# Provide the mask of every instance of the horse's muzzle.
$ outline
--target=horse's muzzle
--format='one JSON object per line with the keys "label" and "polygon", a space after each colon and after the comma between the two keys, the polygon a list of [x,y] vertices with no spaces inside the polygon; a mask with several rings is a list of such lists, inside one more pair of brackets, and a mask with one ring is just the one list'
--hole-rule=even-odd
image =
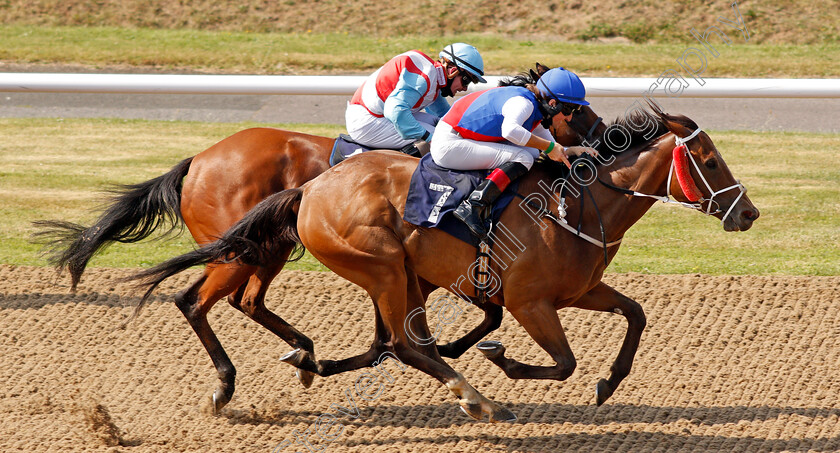
{"label": "horse's muzzle", "polygon": [[736,209],[731,215],[724,220],[723,224],[724,230],[728,232],[737,231],[748,231],[752,226],[754,221],[759,218],[760,214],[759,210],[753,206],[748,206],[750,207],[739,210]]}

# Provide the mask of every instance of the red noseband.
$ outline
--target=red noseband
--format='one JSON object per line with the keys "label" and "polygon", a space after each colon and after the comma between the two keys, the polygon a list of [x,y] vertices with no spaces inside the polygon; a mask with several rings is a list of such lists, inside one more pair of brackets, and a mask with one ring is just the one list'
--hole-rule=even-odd
{"label": "red noseband", "polygon": [[702,194],[696,185],[690,173],[690,169],[688,163],[688,150],[685,144],[681,144],[673,149],[673,156],[677,180],[683,193],[690,202],[697,202],[702,198]]}

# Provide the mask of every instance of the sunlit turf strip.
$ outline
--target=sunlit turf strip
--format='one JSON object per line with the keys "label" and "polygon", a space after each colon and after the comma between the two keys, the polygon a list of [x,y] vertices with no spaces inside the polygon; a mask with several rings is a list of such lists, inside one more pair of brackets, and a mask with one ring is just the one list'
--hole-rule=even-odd
{"label": "sunlit turf strip", "polygon": [[[624,244],[608,270],[613,272],[741,274],[840,275],[840,164],[835,160],[840,153],[840,141],[836,134],[825,134],[711,131],[712,137],[732,171],[749,189],[749,196],[761,211],[761,217],[749,232],[725,233],[717,220],[692,211],[657,204],[625,237]],[[95,220],[99,203],[109,185],[141,182],[160,175],[184,158],[195,155],[228,135],[256,124],[232,124],[100,119],[0,119],[0,264],[48,265],[38,252],[39,246],[28,243],[34,219],[58,219],[89,225]],[[126,267],[149,266],[193,249],[194,244],[188,232],[174,239],[128,244],[115,244],[91,261],[91,267]],[[343,131],[339,125],[278,125],[278,127],[333,137]],[[325,269],[309,255],[301,262],[288,265],[288,269]]]}
{"label": "sunlit turf strip", "polygon": [[[40,247],[29,242],[29,235],[35,231],[30,222],[40,219],[59,219],[89,225],[95,221],[99,207],[108,195],[104,193],[111,185],[141,182],[163,174],[182,159],[197,154],[218,141],[246,127],[263,125],[91,119],[0,119],[0,262],[10,264],[47,265],[46,259],[39,254]],[[111,267],[150,266],[193,249],[196,244],[185,229],[183,234],[174,238],[157,241],[148,240],[137,244],[115,244],[90,262],[90,266]],[[341,132],[339,126],[295,124],[287,127],[307,133],[334,136]],[[304,260],[289,266],[294,269],[325,270],[315,259],[308,255]]]}
{"label": "sunlit turf strip", "polygon": [[[241,33],[188,30],[140,29],[105,27],[62,27],[2,25],[0,29],[0,59],[22,63],[55,63],[100,66],[123,65],[222,72],[287,74],[308,73],[364,73],[374,70],[394,55],[410,49],[419,49],[434,57],[448,43],[462,41],[471,43],[481,50],[488,74],[512,75],[532,67],[535,61],[552,66],[561,65],[587,76],[657,76],[667,69],[679,69],[675,61],[690,46],[698,46],[686,32],[684,42],[637,44],[620,44],[564,42],[553,39],[519,38],[488,34],[429,36],[412,35],[384,38],[337,33],[331,34],[303,33]],[[704,77],[836,77],[836,60],[825,56],[840,54],[840,44],[786,45],[736,43],[730,46],[720,45],[720,56],[708,62]]]}

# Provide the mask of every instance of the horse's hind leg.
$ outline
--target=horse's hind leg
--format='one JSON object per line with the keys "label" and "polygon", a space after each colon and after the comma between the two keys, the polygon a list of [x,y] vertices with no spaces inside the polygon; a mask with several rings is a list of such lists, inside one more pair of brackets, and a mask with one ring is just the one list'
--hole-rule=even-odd
{"label": "horse's hind leg", "polygon": [[[316,374],[322,377],[326,377],[345,372],[373,366],[380,362],[383,353],[390,350],[386,344],[390,339],[390,334],[384,326],[378,307],[374,304],[375,314],[375,333],[374,340],[369,349],[364,353],[341,360],[315,360],[297,348],[284,356],[280,359],[296,367],[299,373],[303,373]],[[299,374],[299,377],[305,375]]]}
{"label": "horse's hind leg", "polygon": [[[271,282],[283,268],[292,249],[277,254],[274,262],[262,267],[258,268],[246,284],[228,298],[229,303],[234,307],[276,335],[288,344],[308,355],[314,360],[314,342],[265,306],[265,295]],[[296,374],[303,385],[309,388],[314,377],[311,371],[300,370]]]}
{"label": "horse's hind leg", "polygon": [[512,359],[504,357],[505,350],[501,343],[493,341],[480,343],[478,348],[485,356],[504,371],[507,376],[513,379],[543,379],[564,380],[572,374],[576,366],[576,361],[566,338],[563,328],[553,304],[548,300],[539,300],[523,303],[513,304],[508,301],[507,307],[514,317],[525,329],[528,333],[556,362],[556,366],[538,366],[523,364]]}
{"label": "horse's hind leg", "polygon": [[638,348],[641,335],[646,325],[646,319],[641,305],[603,283],[601,283],[575,302],[572,306],[583,309],[614,313],[625,316],[628,323],[627,332],[618,355],[610,369],[611,373],[609,379],[601,379],[597,385],[597,405],[601,405],[612,395],[619,384],[630,373],[635,354]]}
{"label": "horse's hind leg", "polygon": [[468,415],[480,421],[485,413],[491,422],[508,421],[515,421],[516,417],[512,412],[486,398],[471,386],[461,374],[454,371],[440,356],[434,343],[419,344],[409,339],[407,329],[411,330],[413,336],[417,338],[432,338],[425,316],[413,316],[406,327],[406,316],[425,304],[416,274],[410,268],[405,267],[405,286],[407,290],[402,297],[406,301],[395,306],[394,302],[399,299],[389,299],[396,295],[392,286],[383,295],[387,299],[376,302],[383,310],[385,326],[391,330],[395,352],[400,359],[404,359],[408,364],[440,380],[458,397],[461,408]]}
{"label": "horse's hind leg", "polygon": [[210,408],[214,414],[218,413],[230,400],[234,394],[236,370],[207,320],[206,315],[216,302],[244,283],[252,272],[254,268],[230,264],[211,265],[205,269],[205,274],[185,291],[176,296],[176,304],[198,336],[203,345],[210,356],[221,382],[219,386],[212,395],[212,404]]}
{"label": "horse's hind leg", "polygon": [[[470,331],[463,337],[443,345],[437,345],[437,350],[440,356],[450,358],[458,358],[470,348],[476,344],[489,333],[497,329],[501,326],[503,315],[503,307],[490,303],[480,305],[474,302],[473,303],[484,312],[484,317],[481,323]],[[423,279],[418,278],[419,287],[424,301],[428,302],[428,296],[439,287],[432,284]]]}
{"label": "horse's hind leg", "polygon": [[[404,265],[404,259],[394,259],[392,263],[359,263],[359,268],[364,269],[366,276],[358,276],[362,286],[368,291],[381,313],[384,327],[391,335],[391,344],[396,355],[403,362],[437,379],[444,384],[458,397],[462,410],[473,418],[481,420],[486,413],[490,421],[511,421],[517,418],[508,410],[489,400],[472,387],[461,374],[456,372],[440,358],[434,343],[420,345],[410,339],[406,327],[407,315],[424,306],[423,295],[419,287],[416,275]],[[424,315],[412,317],[408,326],[414,335],[420,338],[432,338]],[[342,271],[338,266],[329,266],[335,270]]]}

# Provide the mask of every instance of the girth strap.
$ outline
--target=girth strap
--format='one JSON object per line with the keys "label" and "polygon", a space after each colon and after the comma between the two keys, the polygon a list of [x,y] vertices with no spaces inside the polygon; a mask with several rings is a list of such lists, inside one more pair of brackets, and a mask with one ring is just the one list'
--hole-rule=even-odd
{"label": "girth strap", "polygon": [[491,277],[490,268],[492,252],[492,240],[489,234],[479,245],[476,254],[476,265],[473,273],[475,290],[479,305],[483,305],[488,302],[487,290],[491,282]]}

